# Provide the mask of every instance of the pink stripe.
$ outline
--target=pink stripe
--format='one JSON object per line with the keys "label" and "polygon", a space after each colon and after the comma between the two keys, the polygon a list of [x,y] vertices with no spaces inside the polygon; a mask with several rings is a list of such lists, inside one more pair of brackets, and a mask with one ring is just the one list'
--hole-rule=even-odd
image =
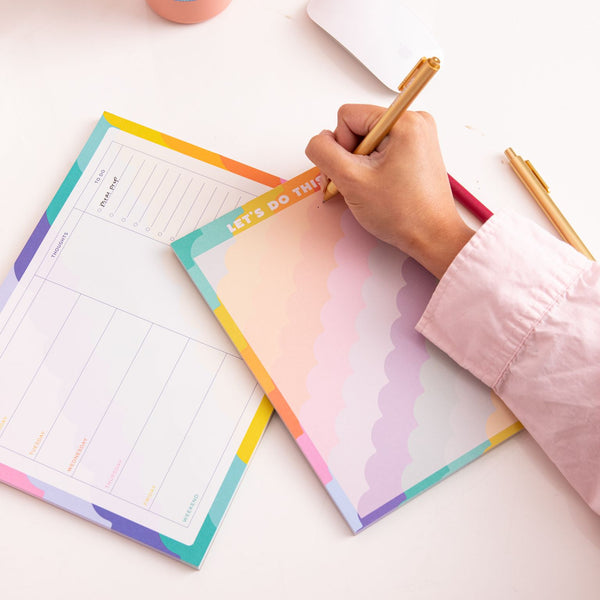
{"label": "pink stripe", "polygon": [[5,465],[0,463],[0,480],[12,486],[36,497],[43,498],[44,494],[44,491],[34,486],[26,475]]}
{"label": "pink stripe", "polygon": [[[369,265],[370,253],[377,245],[377,240],[360,226],[349,210],[345,209],[340,220],[343,237],[336,242],[333,251],[336,264],[327,277],[329,296],[324,302],[320,311],[320,332],[313,337],[313,353],[316,363],[306,377],[306,388],[310,396],[298,412],[299,419],[324,458],[329,462],[331,451],[341,442],[336,427],[336,420],[344,410],[347,400],[347,394],[343,392],[345,384],[352,375],[351,351],[358,341],[357,320],[366,307],[362,291],[364,284],[372,275]],[[302,289],[312,289],[308,276]],[[311,275],[314,271],[314,259],[310,264]]]}
{"label": "pink stripe", "polygon": [[314,445],[305,432],[295,440],[319,478],[324,486],[332,480],[332,476],[326,464]]}

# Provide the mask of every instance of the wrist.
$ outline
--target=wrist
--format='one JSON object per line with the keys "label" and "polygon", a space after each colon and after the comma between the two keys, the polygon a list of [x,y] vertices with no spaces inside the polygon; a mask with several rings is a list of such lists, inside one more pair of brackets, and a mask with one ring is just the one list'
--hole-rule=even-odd
{"label": "wrist", "polygon": [[409,252],[410,255],[437,278],[440,280],[448,268],[458,254],[471,238],[475,232],[469,227],[457,215],[457,221],[438,230],[433,231],[416,245],[414,252]]}

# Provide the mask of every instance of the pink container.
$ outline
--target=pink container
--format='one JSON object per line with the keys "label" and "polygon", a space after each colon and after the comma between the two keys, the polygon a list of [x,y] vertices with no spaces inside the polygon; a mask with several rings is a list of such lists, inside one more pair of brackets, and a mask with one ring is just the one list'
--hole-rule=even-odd
{"label": "pink container", "polygon": [[160,16],[169,20],[181,23],[197,23],[208,19],[218,14],[230,4],[231,0],[147,0],[148,5]]}

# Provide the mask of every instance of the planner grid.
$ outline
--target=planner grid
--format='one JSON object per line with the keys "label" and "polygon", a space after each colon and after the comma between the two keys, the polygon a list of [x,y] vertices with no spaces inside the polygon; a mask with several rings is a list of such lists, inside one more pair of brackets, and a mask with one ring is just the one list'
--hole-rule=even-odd
{"label": "planner grid", "polygon": [[[272,411],[235,348],[230,344],[196,294],[182,305],[183,290],[171,290],[168,276],[162,285],[162,270],[180,272],[168,243],[253,198],[278,179],[105,113],[86,147],[22,253],[0,291],[0,383],[4,390],[0,407],[0,479],[198,567]],[[203,162],[174,155],[173,150],[182,150]]]}

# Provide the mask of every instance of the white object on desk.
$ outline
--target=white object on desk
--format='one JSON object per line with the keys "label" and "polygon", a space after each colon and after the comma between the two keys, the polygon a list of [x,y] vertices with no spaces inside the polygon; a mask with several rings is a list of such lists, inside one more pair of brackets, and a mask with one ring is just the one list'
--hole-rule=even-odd
{"label": "white object on desk", "polygon": [[335,39],[360,61],[383,83],[392,90],[396,91],[405,74],[409,72],[422,56],[436,56],[442,59],[442,50],[431,34],[414,13],[394,0],[311,0],[307,7],[308,16]]}
{"label": "white object on desk", "polygon": [[[0,484],[0,566],[2,599],[84,600],[282,598],[286,600],[440,599],[543,600],[597,600],[600,587],[600,519],[591,512],[525,432],[515,437],[359,535],[353,538],[279,418],[272,420],[199,572]],[[306,15],[307,0],[233,1],[221,15],[198,26],[176,26],[156,17],[143,1],[85,2],[3,2],[0,35],[3,121],[0,259],[3,276],[55,190],[100,111],[105,107],[289,179],[310,163],[302,155],[309,136],[335,124],[335,109],[344,102],[358,101],[386,106],[392,92],[370,75],[349,52],[340,52],[331,41],[331,59],[323,58],[326,35]],[[418,101],[436,117],[447,170],[493,210],[508,206],[534,219],[539,210],[502,158],[502,150],[511,143],[530,156],[552,185],[553,195],[593,254],[600,254],[600,204],[590,201],[589,178],[571,175],[595,171],[600,123],[593,110],[600,96],[600,83],[577,56],[597,54],[600,5],[578,0],[566,10],[547,3],[540,28],[540,3],[511,0],[496,7],[472,0],[396,0],[420,14],[444,49],[442,70]],[[570,86],[552,85],[566,79],[577,81],[577,95]],[[524,56],[544,56],[537,69]],[[559,153],[554,141],[577,151]],[[330,59],[340,61],[333,74]]]}

